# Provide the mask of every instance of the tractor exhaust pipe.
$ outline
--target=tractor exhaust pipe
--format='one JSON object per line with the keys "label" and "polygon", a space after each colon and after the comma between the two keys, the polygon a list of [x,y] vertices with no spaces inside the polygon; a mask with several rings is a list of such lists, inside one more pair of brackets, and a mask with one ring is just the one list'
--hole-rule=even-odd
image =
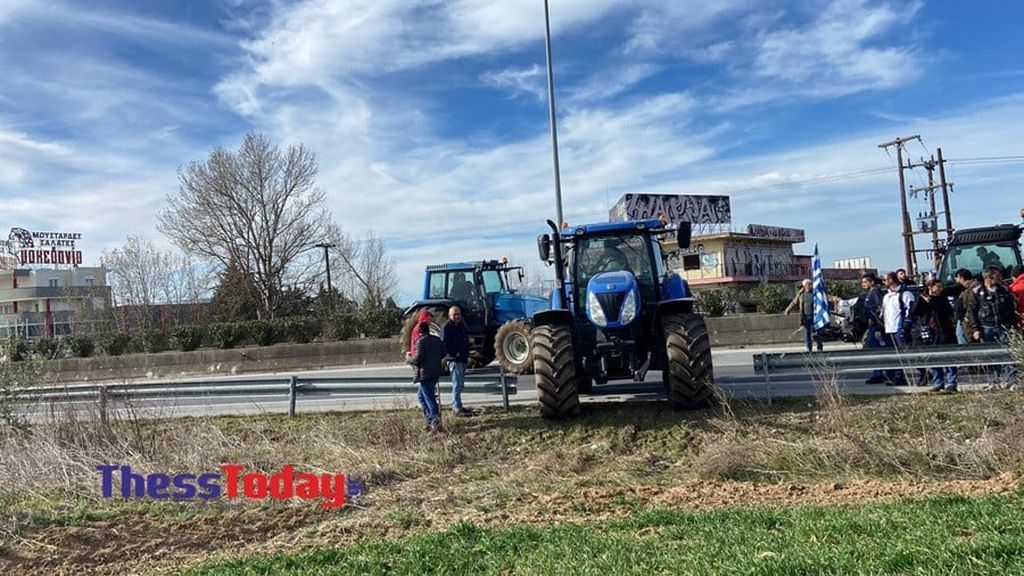
{"label": "tractor exhaust pipe", "polygon": [[554,261],[556,281],[556,289],[559,295],[559,303],[562,310],[568,310],[567,300],[564,287],[565,285],[565,274],[561,244],[561,237],[558,225],[550,219],[546,221],[553,233],[553,241]]}

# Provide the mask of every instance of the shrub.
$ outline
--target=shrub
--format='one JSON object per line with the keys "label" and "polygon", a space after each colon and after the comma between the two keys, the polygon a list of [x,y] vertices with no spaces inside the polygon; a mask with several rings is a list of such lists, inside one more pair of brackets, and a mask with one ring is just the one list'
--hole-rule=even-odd
{"label": "shrub", "polygon": [[38,355],[45,359],[56,359],[61,357],[63,352],[63,347],[60,340],[51,338],[39,338],[35,344],[35,350]]}
{"label": "shrub", "polygon": [[149,329],[141,332],[139,338],[144,352],[151,353],[155,353],[164,351],[169,349],[169,338],[167,332],[161,329]]}
{"label": "shrub", "polygon": [[171,339],[174,347],[181,351],[187,352],[196,350],[201,346],[203,339],[203,332],[201,328],[197,326],[175,326],[171,332]]}
{"label": "shrub", "polygon": [[214,323],[209,326],[209,332],[211,339],[216,346],[223,349],[228,349],[233,348],[247,339],[248,333],[245,323],[231,322],[225,322],[223,323]]}
{"label": "shrub", "polygon": [[104,334],[99,338],[100,348],[107,354],[113,356],[119,356],[125,353],[128,349],[131,342],[131,337],[124,333],[116,332]]}
{"label": "shrub", "polygon": [[317,321],[311,318],[303,318],[288,318],[283,320],[284,332],[288,340],[298,343],[309,343],[319,336],[321,332],[321,324]]}
{"label": "shrub", "polygon": [[64,344],[74,357],[85,358],[92,356],[95,350],[95,343],[92,337],[80,335],[71,335],[64,338]]}
{"label": "shrub", "polygon": [[4,340],[0,350],[0,357],[4,357],[13,362],[18,362],[28,360],[34,350],[30,342],[18,336],[12,336]]}
{"label": "shrub", "polygon": [[706,316],[714,317],[723,316],[726,311],[730,308],[733,302],[733,295],[726,289],[717,288],[715,289],[702,290],[696,293],[697,306],[700,312]]}
{"label": "shrub", "polygon": [[857,297],[862,291],[859,280],[826,280],[825,283],[827,292],[829,296],[833,296],[842,299],[849,299]]}
{"label": "shrub", "polygon": [[260,346],[269,346],[278,343],[281,339],[283,331],[281,322],[278,320],[258,320],[248,322],[246,327],[249,336]]}
{"label": "shrub", "polygon": [[403,319],[403,314],[401,309],[397,308],[379,308],[364,311],[361,316],[360,321],[362,331],[367,337],[378,338],[386,338],[400,333],[402,329]]}
{"label": "shrub", "polygon": [[359,320],[356,316],[347,314],[339,314],[327,320],[324,332],[325,339],[336,340],[345,340],[355,338],[359,336],[360,326]]}
{"label": "shrub", "polygon": [[779,285],[768,284],[766,283],[758,286],[755,290],[761,312],[768,314],[777,314],[783,312],[790,301],[790,299],[785,288]]}

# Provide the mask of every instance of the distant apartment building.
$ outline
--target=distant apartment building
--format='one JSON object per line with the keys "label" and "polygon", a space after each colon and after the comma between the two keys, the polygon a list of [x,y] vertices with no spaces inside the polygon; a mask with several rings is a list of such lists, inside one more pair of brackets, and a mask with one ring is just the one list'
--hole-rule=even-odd
{"label": "distant apartment building", "polygon": [[101,268],[42,269],[15,268],[0,271],[0,337],[18,335],[30,339],[61,336],[73,333],[92,332],[100,329],[111,306],[111,289],[106,283],[106,270]]}

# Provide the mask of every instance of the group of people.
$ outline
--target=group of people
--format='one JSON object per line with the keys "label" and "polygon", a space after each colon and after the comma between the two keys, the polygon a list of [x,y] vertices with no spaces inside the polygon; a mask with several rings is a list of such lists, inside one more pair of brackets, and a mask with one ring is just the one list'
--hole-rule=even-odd
{"label": "group of people", "polygon": [[[987,267],[977,279],[967,268],[955,272],[955,279],[962,289],[958,297],[951,302],[941,281],[934,279],[928,281],[918,290],[911,289],[905,271],[888,272],[880,280],[872,273],[863,274],[861,284],[865,293],[855,314],[866,327],[864,343],[866,348],[876,348],[959,344],[966,345],[975,342],[992,342],[1007,343],[1010,330],[1024,327],[1024,267],[1018,266],[1012,271],[1011,278],[1004,282],[1002,266]],[[927,375],[933,392],[956,392],[958,371],[956,366],[930,368]],[[908,379],[903,370],[874,371],[866,384],[909,385]],[[919,369],[914,384],[924,385],[926,376],[924,369]]]}
{"label": "group of people", "polygon": [[427,309],[420,310],[410,339],[410,348],[406,353],[406,361],[415,368],[414,382],[418,385],[417,398],[424,415],[427,431],[442,432],[439,404],[437,394],[437,386],[445,361],[450,372],[452,384],[452,412],[457,417],[473,416],[472,412],[462,405],[462,394],[469,357],[470,345],[469,333],[462,317],[462,312],[459,306],[452,306],[448,312],[448,321],[443,325],[440,338],[429,331],[432,321],[432,312]]}

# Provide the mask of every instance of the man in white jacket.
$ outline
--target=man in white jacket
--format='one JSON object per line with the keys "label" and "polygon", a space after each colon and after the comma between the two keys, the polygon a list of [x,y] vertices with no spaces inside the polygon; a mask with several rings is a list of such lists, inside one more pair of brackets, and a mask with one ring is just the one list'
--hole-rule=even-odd
{"label": "man in white jacket", "polygon": [[[915,297],[899,281],[896,273],[890,272],[885,274],[884,281],[887,291],[883,298],[882,305],[882,316],[885,333],[884,337],[886,346],[893,346],[898,350],[906,347],[905,335]],[[886,385],[907,385],[907,380],[902,370],[886,370],[884,376]]]}

